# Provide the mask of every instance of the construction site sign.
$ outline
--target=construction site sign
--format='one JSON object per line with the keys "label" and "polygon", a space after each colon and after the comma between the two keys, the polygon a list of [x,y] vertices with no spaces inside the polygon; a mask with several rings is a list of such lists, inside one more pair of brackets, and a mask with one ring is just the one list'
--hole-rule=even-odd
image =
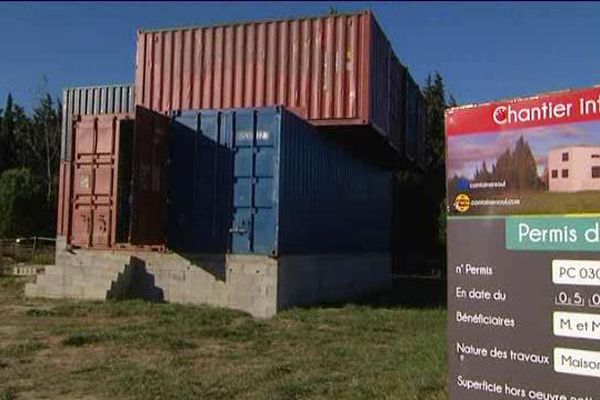
{"label": "construction site sign", "polygon": [[448,220],[448,310],[449,400],[523,399],[550,400],[600,400],[600,87],[560,92],[478,105],[453,108],[446,112]]}

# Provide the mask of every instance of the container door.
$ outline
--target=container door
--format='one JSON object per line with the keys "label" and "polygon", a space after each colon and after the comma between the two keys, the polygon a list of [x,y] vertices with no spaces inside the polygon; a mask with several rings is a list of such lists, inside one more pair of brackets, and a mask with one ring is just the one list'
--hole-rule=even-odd
{"label": "container door", "polygon": [[73,180],[72,188],[73,216],[71,220],[70,243],[77,246],[102,248],[114,245],[115,241],[116,211],[116,181],[119,128],[120,124],[117,116],[112,115],[104,116],[84,116],[74,123],[73,128],[75,152]]}
{"label": "container door", "polygon": [[193,197],[194,209],[192,216],[194,227],[194,247],[203,252],[223,253],[229,249],[229,231],[231,224],[232,167],[233,159],[231,148],[232,135],[234,124],[234,113],[208,112],[200,114],[199,123],[199,133],[196,137],[193,173],[194,177],[194,193]]}
{"label": "container door", "polygon": [[264,112],[235,113],[234,132],[233,211],[231,231],[231,252],[236,253],[251,253],[276,254],[276,227],[277,221],[276,196],[274,191],[277,144],[276,144],[280,115],[277,110]]}
{"label": "container door", "polygon": [[195,142],[197,134],[197,113],[186,113],[186,115],[177,117],[171,124],[169,136],[169,157],[170,161],[168,167],[168,213],[167,236],[169,249],[192,252],[196,250],[191,244],[191,239],[197,236],[193,230],[192,213],[194,209],[193,204],[194,180]]}
{"label": "container door", "polygon": [[133,176],[130,239],[130,243],[135,245],[164,246],[166,233],[166,173],[168,150],[167,136],[169,128],[170,120],[167,116],[137,106],[133,150]]}
{"label": "container door", "polygon": [[70,195],[71,179],[71,162],[60,161],[59,180],[58,207],[57,214],[57,236],[69,236],[69,220],[71,216],[70,206],[71,194]]}

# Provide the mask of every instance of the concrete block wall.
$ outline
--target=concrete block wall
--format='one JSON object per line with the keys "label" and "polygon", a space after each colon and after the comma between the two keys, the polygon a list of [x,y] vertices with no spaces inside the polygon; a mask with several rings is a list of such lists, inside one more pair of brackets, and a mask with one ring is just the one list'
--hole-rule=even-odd
{"label": "concrete block wall", "polygon": [[179,303],[204,304],[241,310],[260,318],[267,318],[286,308],[353,299],[387,287],[391,285],[390,262],[389,254],[343,254],[329,255],[287,256],[276,259],[260,255],[193,255],[140,251],[67,250],[65,241],[57,243],[56,265],[48,268],[45,275],[38,275],[36,284],[27,284],[26,295],[36,297],[62,297],[100,300],[112,298],[137,297],[155,301],[163,301]]}
{"label": "concrete block wall", "polygon": [[371,253],[367,254],[345,254],[288,256],[280,258],[278,272],[278,309],[355,299],[376,291],[387,289],[391,287],[391,256],[387,253]]}
{"label": "concrete block wall", "polygon": [[57,237],[56,264],[45,268],[44,274],[37,275],[36,282],[27,284],[25,288],[25,295],[32,297],[63,298],[94,300],[104,300],[112,298],[121,298],[127,296],[133,275],[133,270],[129,265],[129,258],[123,254],[114,254],[102,252],[85,252],[77,253],[68,251],[66,247],[66,241],[64,237]]}
{"label": "concrete block wall", "polygon": [[34,276],[38,274],[43,273],[47,265],[30,265],[20,264],[12,268],[12,275],[17,276]]}
{"label": "concrete block wall", "polygon": [[226,282],[225,257],[208,255],[204,256],[193,256],[170,253],[136,252],[132,253],[132,257],[137,263],[131,288],[133,296],[156,301],[166,301],[178,303],[205,304],[223,307],[227,307],[227,296],[228,292]]}
{"label": "concrete block wall", "polygon": [[277,302],[278,288],[278,260],[266,256],[248,255],[227,255],[227,282],[229,291],[228,302],[228,307],[231,308],[250,312],[253,316],[263,318],[268,318],[275,315],[278,310]]}

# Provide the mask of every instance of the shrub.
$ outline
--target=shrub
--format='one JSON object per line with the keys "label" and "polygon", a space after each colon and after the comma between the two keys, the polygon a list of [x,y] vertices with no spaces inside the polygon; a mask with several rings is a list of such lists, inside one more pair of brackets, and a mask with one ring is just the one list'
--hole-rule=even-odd
{"label": "shrub", "polygon": [[25,168],[5,170],[0,176],[0,237],[15,237],[32,235],[39,232],[37,231],[45,225],[45,218],[47,214],[43,191],[43,187],[36,181],[30,171]]}

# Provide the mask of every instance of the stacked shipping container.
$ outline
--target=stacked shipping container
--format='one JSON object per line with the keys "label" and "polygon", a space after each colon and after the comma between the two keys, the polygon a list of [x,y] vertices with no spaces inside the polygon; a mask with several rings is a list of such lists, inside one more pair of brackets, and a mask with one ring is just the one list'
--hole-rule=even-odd
{"label": "stacked shipping container", "polygon": [[[380,219],[384,213],[391,220],[391,173],[381,167],[399,164],[376,164],[382,154],[418,165],[423,158],[424,99],[406,68],[401,64],[371,12],[344,15],[138,32],[135,95],[131,85],[67,89],[64,94],[63,131],[58,235],[66,236],[72,245],[109,249],[120,244],[157,246],[164,242],[166,225],[170,247],[189,252],[228,252],[288,253],[376,250],[373,240],[379,241],[380,249],[389,248],[390,226]],[[249,217],[244,221],[257,229],[242,246],[238,214],[243,215],[241,202],[251,200]],[[257,214],[264,199],[273,199],[274,218],[266,225]],[[169,218],[164,220],[168,131],[170,141]],[[172,122],[144,108],[174,115]],[[302,220],[289,219],[291,207],[299,211]],[[256,168],[272,171],[272,177],[261,176]],[[274,141],[263,147],[265,134]],[[285,168],[288,162],[295,164],[294,172]],[[337,246],[326,247],[332,237]],[[133,114],[134,103],[142,106]],[[319,222],[309,218],[319,214]]]}
{"label": "stacked shipping container", "polygon": [[371,12],[353,14],[200,27],[170,29],[138,32],[136,70],[136,103],[160,111],[203,109],[249,108],[282,105],[318,126],[371,127],[370,135],[381,135],[398,151],[402,151],[404,131],[404,83],[408,73],[394,53],[392,47]]}
{"label": "stacked shipping container", "polygon": [[63,90],[63,106],[61,140],[61,160],[66,161],[70,161],[72,156],[71,149],[71,135],[73,119],[84,115],[119,114],[132,113],[135,111],[135,105],[134,84],[121,84],[119,85],[109,85],[69,88]]}
{"label": "stacked shipping container", "polygon": [[118,113],[79,115],[70,117],[69,139],[72,156],[70,161],[63,161],[59,195],[59,236],[65,236],[69,244],[75,247],[97,248],[104,249],[132,245],[161,247],[164,243],[166,204],[166,147],[169,119],[165,116],[138,106],[134,113]]}
{"label": "stacked shipping container", "polygon": [[175,118],[170,139],[171,154],[169,247],[187,253],[252,253],[269,255],[347,253],[388,251],[392,195],[391,190],[392,173],[354,158],[334,141],[318,132],[312,125],[281,107],[252,109],[187,111]]}
{"label": "stacked shipping container", "polygon": [[[411,209],[413,200],[392,185],[395,170],[422,165],[425,113],[423,96],[370,12],[352,14],[154,31],[138,32],[135,92],[131,85],[67,89],[64,98],[58,225],[57,268],[46,270],[51,274],[25,289],[29,295],[69,296],[103,299],[116,281],[145,298],[179,302],[223,305],[266,317],[286,307],[347,299],[389,286],[392,264],[400,265],[403,219],[399,206]],[[144,268],[125,268],[133,264]]]}
{"label": "stacked shipping container", "polygon": [[425,141],[426,119],[426,104],[419,87],[409,74],[405,83],[405,126],[404,130],[405,144],[405,154],[408,159],[419,167],[423,167],[425,160]]}
{"label": "stacked shipping container", "polygon": [[132,147],[127,145],[133,135],[133,115],[125,114],[106,114],[102,115],[89,115],[76,118],[72,126],[74,158],[72,163],[74,180],[70,181],[72,213],[67,229],[71,245],[98,248],[109,248],[115,245],[118,236],[122,235],[121,230],[117,231],[117,222],[125,215],[117,212],[123,197],[128,197],[129,186],[126,179],[118,179],[121,169],[119,155],[125,155]]}
{"label": "stacked shipping container", "polygon": [[61,158],[59,176],[58,212],[57,219],[57,235],[66,237],[71,217],[71,205],[72,199],[71,195],[72,153],[72,146],[73,142],[72,133],[74,119],[88,115],[121,114],[129,114],[135,112],[134,84],[128,84],[123,85],[111,85],[70,88],[63,90],[63,101],[61,139]]}

